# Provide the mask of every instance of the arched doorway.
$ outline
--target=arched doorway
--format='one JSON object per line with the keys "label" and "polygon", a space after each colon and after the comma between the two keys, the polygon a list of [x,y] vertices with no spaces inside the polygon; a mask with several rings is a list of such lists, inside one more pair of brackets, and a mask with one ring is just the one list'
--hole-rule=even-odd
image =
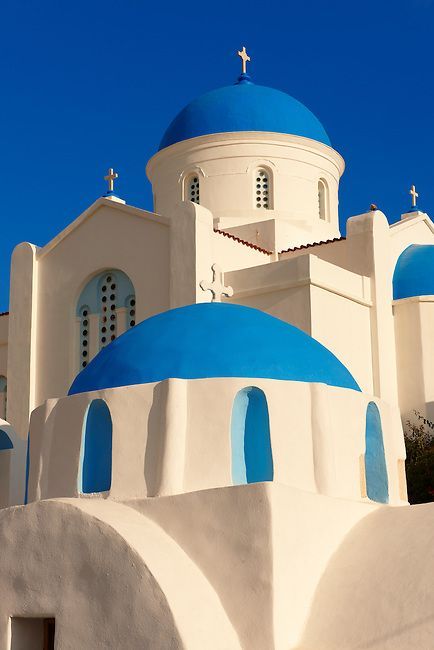
{"label": "arched doorway", "polygon": [[372,500],[381,503],[388,503],[389,499],[388,484],[388,479],[380,414],[377,405],[371,401],[368,405],[366,415],[366,427],[365,438],[366,442],[365,461],[366,488],[368,497]]}
{"label": "arched doorway", "polygon": [[267,402],[264,392],[258,388],[250,386],[240,390],[235,398],[232,411],[231,426],[232,472],[233,484],[242,484],[273,480],[274,471],[270,435],[269,418]]}

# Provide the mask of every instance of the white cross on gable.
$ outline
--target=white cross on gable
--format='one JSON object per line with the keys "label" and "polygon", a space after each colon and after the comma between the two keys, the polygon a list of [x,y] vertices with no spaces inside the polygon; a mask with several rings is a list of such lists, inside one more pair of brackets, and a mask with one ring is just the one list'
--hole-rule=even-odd
{"label": "white cross on gable", "polygon": [[233,296],[233,288],[229,286],[224,286],[223,276],[223,272],[218,264],[214,263],[211,268],[213,273],[213,279],[211,283],[204,281],[200,281],[200,286],[203,291],[211,291],[212,295],[212,302],[221,302],[222,296],[229,297]]}
{"label": "white cross on gable", "polygon": [[113,168],[109,168],[108,173],[104,178],[108,183],[108,191],[113,193],[114,189],[114,182],[118,177],[118,173],[114,172]]}
{"label": "white cross on gable", "polygon": [[412,199],[412,207],[416,207],[417,203],[417,199],[419,196],[419,195],[416,190],[415,185],[412,185],[410,190],[409,193],[411,195]]}

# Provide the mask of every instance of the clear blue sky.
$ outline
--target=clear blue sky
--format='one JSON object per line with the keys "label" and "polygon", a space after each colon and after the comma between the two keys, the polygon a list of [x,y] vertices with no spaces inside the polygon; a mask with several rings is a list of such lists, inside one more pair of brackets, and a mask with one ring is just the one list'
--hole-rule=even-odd
{"label": "clear blue sky", "polygon": [[434,135],[433,84],[434,0],[367,0],[363,2],[304,0],[172,2],[142,0],[2,1],[0,9],[0,63],[1,67],[0,140],[1,233],[0,244],[0,309],[7,309],[10,256],[14,246],[24,239],[43,246],[106,190],[102,178],[110,165],[119,171],[118,191],[130,204],[151,209],[151,193],[144,171],[145,163],[156,150],[163,131],[178,110],[192,98],[212,88],[232,83],[240,72],[236,50],[245,43],[252,58],[250,70],[255,82],[283,89],[307,105],[321,119],[335,147],[344,157],[348,166],[341,183],[340,204],[341,225],[350,216],[364,211],[375,201],[393,222],[409,206],[408,186],[414,182],[421,194],[420,206],[428,212],[434,212]]}

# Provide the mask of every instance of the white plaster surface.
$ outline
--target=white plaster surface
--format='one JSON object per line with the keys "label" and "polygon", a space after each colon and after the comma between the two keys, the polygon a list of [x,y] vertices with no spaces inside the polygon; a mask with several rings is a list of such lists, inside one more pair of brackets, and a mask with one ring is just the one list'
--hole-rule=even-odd
{"label": "white plaster surface", "polygon": [[[346,238],[340,238],[338,223],[338,189],[345,162],[334,149],[305,138],[280,134],[250,132],[209,135],[178,143],[154,155],[147,168],[156,202],[152,213],[106,197],[99,199],[42,249],[26,242],[16,247],[12,257],[10,314],[0,315],[0,375],[7,378],[7,419],[0,422],[15,446],[0,457],[0,650],[10,650],[11,617],[56,617],[56,650],[117,650],[121,648],[247,650],[430,650],[434,637],[431,550],[434,505],[408,507],[403,472],[405,453],[402,424],[416,410],[434,422],[434,296],[393,301],[392,280],[397,258],[411,244],[434,244],[434,225],[427,213],[406,213],[392,226],[378,209],[349,218]],[[351,371],[363,392],[301,382],[246,378],[178,379],[65,396],[78,370],[79,322],[75,311],[81,291],[90,279],[111,268],[128,275],[135,289],[137,322],[170,308],[212,300],[200,285],[211,281],[213,263],[221,266],[224,284],[234,289],[229,302],[255,307],[300,328],[330,349]],[[252,384],[263,390],[268,402],[274,481],[234,487],[231,472],[231,415],[235,394]],[[79,492],[84,417],[91,400],[106,401],[113,423],[112,478],[108,492],[84,495]],[[389,506],[380,506],[366,498],[365,455],[365,415],[369,401],[379,406],[389,485]],[[270,210],[256,209],[254,178],[259,167],[270,174]],[[200,206],[186,200],[184,182],[191,172],[200,176]],[[98,315],[91,316],[90,356],[98,352]],[[318,213],[318,181],[326,182],[326,220]],[[30,429],[29,505],[24,503],[27,438]]]}
{"label": "white plaster surface", "polygon": [[[191,560],[161,528],[125,506],[113,502],[71,501],[46,501],[0,512],[1,547],[0,568],[0,649],[8,650],[9,616],[39,616],[41,612],[56,618],[56,648],[64,650],[107,648],[152,648],[164,650],[171,648],[189,648],[201,650],[208,645],[210,637],[217,648],[240,649],[240,643],[213,589]],[[18,541],[20,549],[20,562],[14,561]]]}

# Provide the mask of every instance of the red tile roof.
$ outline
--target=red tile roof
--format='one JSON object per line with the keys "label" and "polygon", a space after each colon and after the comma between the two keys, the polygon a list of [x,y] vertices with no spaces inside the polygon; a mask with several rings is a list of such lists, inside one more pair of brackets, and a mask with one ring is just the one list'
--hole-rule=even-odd
{"label": "red tile roof", "polygon": [[342,237],[338,237],[328,240],[312,243],[307,244],[296,247],[286,249],[279,252],[279,254],[287,253],[309,248],[321,245],[326,244],[332,243],[345,240],[347,238],[343,236]]}
{"label": "red tile roof", "polygon": [[[225,231],[214,228],[214,232],[229,238],[241,244],[268,255],[272,255],[272,251],[262,248],[259,246],[246,241],[232,234]],[[342,237],[338,237],[328,240],[301,245],[297,247],[290,248],[280,251],[279,254],[287,253],[305,249],[325,244],[333,243],[344,240],[347,238],[343,236]]]}
{"label": "red tile roof", "polygon": [[214,229],[214,233],[220,234],[233,240],[239,243],[249,247],[253,249],[268,255],[272,255],[272,252],[262,248],[256,245],[246,241],[232,234],[218,229]]}

